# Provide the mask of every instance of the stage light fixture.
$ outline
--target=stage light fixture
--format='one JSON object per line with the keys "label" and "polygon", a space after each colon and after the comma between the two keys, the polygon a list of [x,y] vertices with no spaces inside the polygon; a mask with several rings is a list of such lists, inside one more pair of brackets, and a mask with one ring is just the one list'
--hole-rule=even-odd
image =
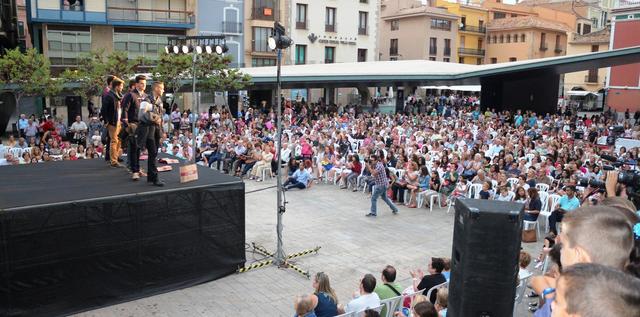
{"label": "stage light fixture", "polygon": [[171,47],[169,46],[165,46],[164,49],[166,54],[169,54],[171,51]]}
{"label": "stage light fixture", "polygon": [[193,51],[197,54],[201,54],[203,53],[203,49],[202,46],[194,46]]}
{"label": "stage light fixture", "polygon": [[210,45],[206,45],[205,47],[205,51],[207,54],[211,54],[213,53],[213,49]]}
{"label": "stage light fixture", "polygon": [[189,53],[189,47],[186,45],[182,45],[182,53],[187,54]]}
{"label": "stage light fixture", "polygon": [[227,52],[228,51],[228,47],[224,44],[218,44],[217,46],[216,44],[215,50],[218,55],[222,55],[222,54]]}
{"label": "stage light fixture", "polygon": [[180,49],[179,46],[175,45],[173,47],[173,52],[174,54],[178,54],[180,53]]}

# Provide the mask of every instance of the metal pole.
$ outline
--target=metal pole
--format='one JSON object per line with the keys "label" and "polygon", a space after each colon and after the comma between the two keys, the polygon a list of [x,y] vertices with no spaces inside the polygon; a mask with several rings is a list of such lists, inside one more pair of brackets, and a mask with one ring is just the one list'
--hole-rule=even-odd
{"label": "metal pole", "polygon": [[197,120],[198,112],[196,108],[196,100],[195,102],[196,96],[196,64],[197,54],[194,49],[193,53],[193,58],[192,63],[193,61],[192,80],[192,114],[195,110],[194,121],[192,124],[192,128],[193,140],[192,139],[193,162],[195,165],[196,161],[196,132]]}
{"label": "metal pole", "polygon": [[281,73],[281,49],[277,48],[277,87],[276,91],[277,123],[277,170],[277,247],[274,259],[276,265],[280,266],[285,264],[286,256],[283,250],[282,233],[282,215],[285,210],[285,206],[283,202],[282,173],[281,161],[282,147],[282,119],[281,94],[281,81],[280,77]]}

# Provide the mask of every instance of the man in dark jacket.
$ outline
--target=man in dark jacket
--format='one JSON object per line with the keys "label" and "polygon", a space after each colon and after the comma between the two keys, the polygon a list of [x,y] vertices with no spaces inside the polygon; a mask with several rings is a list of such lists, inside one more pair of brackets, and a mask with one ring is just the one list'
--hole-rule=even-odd
{"label": "man in dark jacket", "polygon": [[122,97],[121,93],[125,83],[120,78],[113,78],[111,85],[111,90],[102,97],[102,110],[101,112],[107,128],[110,140],[109,146],[110,164],[113,167],[123,167],[118,163],[118,159],[121,153],[121,147],[120,140],[118,136],[121,128],[121,118],[122,114],[121,101]]}
{"label": "man in dark jacket", "polygon": [[140,153],[140,149],[136,141],[135,133],[139,123],[138,116],[141,102],[149,100],[145,92],[146,84],[146,76],[142,75],[135,76],[135,87],[123,97],[122,105],[124,110],[123,117],[124,127],[127,133],[127,154],[129,165],[132,175],[132,179],[137,181],[140,176],[140,167],[139,163]]}
{"label": "man in dark jacket", "polygon": [[147,182],[151,183],[156,186],[164,186],[164,182],[159,179],[156,164],[156,159],[162,133],[162,102],[161,98],[164,92],[164,83],[157,81],[152,84],[153,91],[150,103],[144,102],[139,114],[139,125],[136,131],[137,144],[141,147],[145,147],[148,153]]}

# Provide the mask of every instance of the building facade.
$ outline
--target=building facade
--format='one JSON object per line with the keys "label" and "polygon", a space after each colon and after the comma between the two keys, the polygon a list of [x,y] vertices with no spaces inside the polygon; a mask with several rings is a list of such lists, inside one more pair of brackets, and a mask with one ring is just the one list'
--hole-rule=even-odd
{"label": "building facade", "polygon": [[245,67],[244,57],[245,58],[244,50],[245,46],[244,35],[244,22],[245,14],[244,0],[210,0],[202,1],[197,2],[197,11],[196,28],[199,35],[224,35],[226,44],[229,50],[225,55],[232,57],[231,67]]}
{"label": "building facade", "polygon": [[[268,44],[268,40],[272,33],[274,22],[278,22],[287,28],[287,13],[285,0],[245,0],[244,5],[245,18],[244,21],[244,62],[246,67],[276,66],[276,53],[269,48]],[[286,60],[287,51],[283,51],[283,60]]]}
{"label": "building facade", "polygon": [[[579,90],[595,93],[599,92],[603,89],[607,75],[608,68],[601,68],[564,74],[564,91],[566,96],[568,91]],[[605,28],[601,30],[582,35],[574,33],[567,46],[567,55],[583,54],[593,52],[605,51],[609,50],[610,32],[610,28]]]}
{"label": "building facade", "polygon": [[571,29],[567,26],[561,23],[547,20],[532,16],[522,16],[505,19],[495,19],[489,22],[487,29],[487,40],[486,63],[499,63],[566,55],[566,50],[567,37]]}
{"label": "building facade", "polygon": [[457,50],[458,58],[457,62],[467,64],[483,64],[485,57],[486,35],[486,26],[488,19],[488,10],[478,5],[454,3],[443,0],[438,0],[436,6],[445,8],[451,13],[460,17],[456,25],[458,29],[458,52]]}
{"label": "building facade", "polygon": [[449,12],[445,9],[422,5],[420,1],[400,0],[381,1],[379,36],[379,54],[380,60],[413,60],[417,59],[450,62],[457,62],[458,24],[459,17]]}
{"label": "building facade", "polygon": [[[640,63],[631,64],[611,67],[609,75],[606,82],[607,95],[606,100],[607,105],[617,111],[622,112],[629,108],[632,113],[640,109]],[[617,49],[627,47],[631,47],[640,45],[640,37],[638,33],[640,29],[640,6],[637,0],[619,0],[615,6],[611,13],[612,17],[611,32],[610,49]]]}

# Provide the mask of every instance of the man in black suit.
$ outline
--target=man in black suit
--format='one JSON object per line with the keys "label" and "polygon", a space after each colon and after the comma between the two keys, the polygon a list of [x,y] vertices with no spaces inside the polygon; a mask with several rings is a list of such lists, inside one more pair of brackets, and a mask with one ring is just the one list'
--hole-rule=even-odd
{"label": "man in black suit", "polygon": [[149,99],[145,92],[146,84],[146,76],[142,75],[135,76],[135,87],[123,97],[123,105],[124,113],[123,117],[124,127],[128,135],[127,140],[127,155],[132,175],[132,180],[137,181],[140,176],[140,166],[139,162],[140,154],[140,149],[136,140],[135,134],[139,123],[138,115],[140,110],[140,103]]}
{"label": "man in black suit", "polygon": [[111,81],[111,90],[102,97],[102,108],[101,112],[107,128],[110,140],[109,148],[110,164],[113,167],[124,167],[118,163],[118,159],[121,153],[121,145],[119,135],[121,128],[121,124],[122,110],[121,105],[122,95],[121,93],[124,87],[124,82],[120,79],[116,77]]}

